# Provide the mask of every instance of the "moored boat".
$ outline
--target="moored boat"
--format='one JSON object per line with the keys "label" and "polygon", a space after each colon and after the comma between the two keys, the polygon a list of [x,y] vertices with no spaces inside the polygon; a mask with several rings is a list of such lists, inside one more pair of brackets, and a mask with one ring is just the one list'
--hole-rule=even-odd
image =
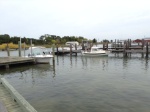
{"label": "moored boat", "polygon": [[91,47],[91,49],[89,50],[82,50],[81,52],[82,56],[108,56],[109,52],[109,51],[101,49],[98,47]]}
{"label": "moored boat", "polygon": [[49,53],[48,55],[48,52],[44,52],[43,48],[44,50],[44,47],[31,47],[33,48],[29,48],[30,52],[31,53],[27,54],[29,55],[24,57],[30,57],[34,58],[36,63],[49,63],[51,58],[53,57],[53,55]]}

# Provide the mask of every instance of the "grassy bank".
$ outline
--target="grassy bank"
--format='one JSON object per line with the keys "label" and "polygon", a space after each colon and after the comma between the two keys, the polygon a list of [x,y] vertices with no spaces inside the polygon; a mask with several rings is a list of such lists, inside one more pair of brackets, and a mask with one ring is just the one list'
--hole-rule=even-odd
{"label": "grassy bank", "polygon": [[[16,49],[17,51],[18,47],[19,49],[18,44],[8,43],[9,50],[10,49]],[[7,44],[5,43],[0,45],[0,50],[6,50],[7,46]],[[30,47],[27,45],[22,44],[21,46],[22,50],[25,46],[26,49]]]}

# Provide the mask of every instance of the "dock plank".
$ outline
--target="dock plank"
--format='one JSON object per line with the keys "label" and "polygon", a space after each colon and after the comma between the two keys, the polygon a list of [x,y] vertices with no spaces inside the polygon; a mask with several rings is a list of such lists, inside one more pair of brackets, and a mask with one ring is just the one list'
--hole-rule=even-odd
{"label": "dock plank", "polygon": [[0,112],[8,112],[2,101],[0,101]]}
{"label": "dock plank", "polygon": [[1,83],[0,86],[0,99],[2,103],[3,101],[3,107],[2,108],[7,110],[3,111],[0,110],[0,112],[24,112],[21,107],[16,103],[18,102],[14,102],[10,94],[4,87]]}
{"label": "dock plank", "polygon": [[1,66],[3,64],[12,64],[19,63],[30,62],[35,61],[33,60],[35,59],[31,58],[17,57],[0,57],[0,62]]}
{"label": "dock plank", "polygon": [[33,63],[35,62],[35,59],[33,58],[19,57],[0,57],[0,66],[4,66],[5,68],[9,68],[9,66],[16,64],[20,64]]}

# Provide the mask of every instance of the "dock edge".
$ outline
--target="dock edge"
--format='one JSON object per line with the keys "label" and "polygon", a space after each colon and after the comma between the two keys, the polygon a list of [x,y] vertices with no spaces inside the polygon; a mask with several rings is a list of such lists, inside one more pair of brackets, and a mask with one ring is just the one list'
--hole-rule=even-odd
{"label": "dock edge", "polygon": [[20,106],[23,110],[23,111],[28,112],[37,112],[24,98],[24,97],[19,94],[14,88],[14,87],[10,85],[8,81],[4,78],[1,78],[0,76],[0,83],[8,90],[11,95],[11,96],[13,99],[12,100],[16,101]]}

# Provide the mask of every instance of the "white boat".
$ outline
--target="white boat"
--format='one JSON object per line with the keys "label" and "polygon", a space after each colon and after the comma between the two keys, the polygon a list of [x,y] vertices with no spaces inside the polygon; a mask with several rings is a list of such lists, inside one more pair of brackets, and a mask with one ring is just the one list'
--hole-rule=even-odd
{"label": "white boat", "polygon": [[91,50],[82,50],[81,53],[83,56],[108,56],[109,52],[109,51],[101,49],[98,47],[91,47]]}
{"label": "white boat", "polygon": [[54,56],[50,53],[46,52],[44,52],[44,47],[31,47],[33,48],[29,48],[30,53],[28,54],[29,55],[24,57],[30,57],[34,58],[36,63],[49,63],[51,58]]}

